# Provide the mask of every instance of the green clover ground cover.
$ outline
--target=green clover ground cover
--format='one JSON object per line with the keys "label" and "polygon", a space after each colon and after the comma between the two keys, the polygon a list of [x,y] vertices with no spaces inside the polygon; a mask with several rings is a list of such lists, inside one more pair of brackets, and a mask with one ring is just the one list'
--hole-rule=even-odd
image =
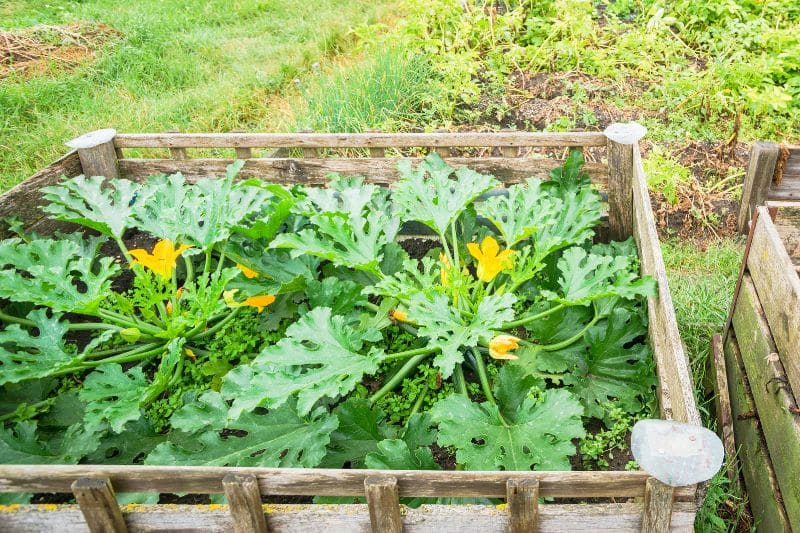
{"label": "green clover ground cover", "polygon": [[[453,169],[433,153],[416,167],[400,162],[402,177],[392,192],[355,178],[333,177],[328,188],[284,187],[255,180],[233,181],[242,163],[231,165],[225,178],[187,184],[180,175],[151,177],[143,183],[75,178],[45,189],[49,216],[94,230],[100,236],[23,234],[0,242],[0,290],[4,328],[0,333],[0,463],[123,463],[295,467],[440,469],[452,462],[464,469],[539,470],[568,469],[590,422],[611,432],[588,440],[585,453],[597,460],[603,442],[614,448],[634,417],[645,416],[655,383],[653,361],[646,343],[645,298],[656,290],[653,279],[639,277],[635,246],[631,241],[591,244],[601,213],[600,199],[582,170],[582,155],[575,150],[547,182],[532,178],[485,198],[501,182],[466,168]],[[432,249],[420,257],[408,255],[397,235],[403,222],[419,222],[431,229]],[[152,244],[128,250],[132,234]]]}

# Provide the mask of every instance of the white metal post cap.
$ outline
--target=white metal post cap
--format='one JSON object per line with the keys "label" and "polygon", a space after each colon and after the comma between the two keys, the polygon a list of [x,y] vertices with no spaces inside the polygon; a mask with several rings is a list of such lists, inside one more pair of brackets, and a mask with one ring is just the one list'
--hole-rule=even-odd
{"label": "white metal post cap", "polygon": [[633,121],[626,123],[614,123],[608,126],[604,131],[604,135],[609,139],[615,142],[625,145],[631,145],[636,143],[647,134],[647,128]]}
{"label": "white metal post cap", "polygon": [[109,142],[116,136],[117,132],[114,128],[109,128],[107,129],[96,130],[80,136],[65,143],[69,147],[75,149],[88,149]]}
{"label": "white metal post cap", "polygon": [[648,419],[639,421],[634,425],[631,436],[631,450],[635,459],[641,468],[660,481],[674,487],[691,485],[711,479],[719,470],[722,465],[724,457],[724,450],[722,442],[714,432],[697,425],[665,420]]}

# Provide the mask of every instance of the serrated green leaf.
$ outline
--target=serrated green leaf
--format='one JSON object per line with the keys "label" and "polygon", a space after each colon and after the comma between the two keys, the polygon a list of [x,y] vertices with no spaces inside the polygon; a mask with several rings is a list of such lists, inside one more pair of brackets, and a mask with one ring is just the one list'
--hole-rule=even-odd
{"label": "serrated green leaf", "polygon": [[553,252],[575,245],[579,245],[591,240],[594,235],[594,228],[599,224],[602,213],[602,206],[599,194],[587,185],[576,189],[558,191],[562,202],[561,208],[557,212],[552,224],[545,225],[539,228],[534,236],[534,248],[537,261],[541,261]]}
{"label": "serrated green leaf", "polygon": [[368,453],[377,451],[379,442],[391,436],[391,432],[384,422],[384,414],[378,407],[371,407],[366,399],[350,398],[336,407],[332,412],[339,420],[338,428],[332,433],[328,452],[320,466],[327,468],[343,468],[347,463],[352,468],[363,468],[365,459]]}
{"label": "serrated green leaf", "polygon": [[541,179],[529,178],[525,184],[514,185],[508,188],[508,196],[494,196],[477,205],[478,214],[489,220],[500,232],[509,248],[529,238],[546,227],[555,223],[556,215],[563,209],[561,200],[549,194],[548,190],[542,187]]}
{"label": "serrated green leaf", "polygon": [[386,439],[378,443],[376,451],[371,452],[366,455],[365,463],[368,468],[375,469],[404,470],[440,470],[439,466],[434,459],[430,447],[436,440],[436,431],[431,428],[432,420],[430,413],[416,413],[409,419],[407,427],[402,438]]}
{"label": "serrated green leaf", "polygon": [[[170,437],[170,441],[157,446],[147,457],[146,464],[225,466],[300,467],[311,468],[317,466],[325,455],[331,432],[335,430],[338,424],[337,418],[329,414],[323,414],[306,419],[299,416],[292,400],[265,414],[245,412],[237,420],[213,419],[206,430],[188,439],[184,436]],[[221,425],[227,430],[223,437],[216,428]]]}
{"label": "serrated green leaf", "polygon": [[296,393],[298,412],[303,416],[309,413],[316,402],[323,398],[334,399],[351,391],[361,380],[364,374],[374,374],[384,353],[374,347],[365,354],[360,354],[365,341],[375,342],[381,339],[380,333],[374,330],[357,331],[345,317],[332,315],[330,308],[320,307],[312,310],[287,329],[286,337],[278,343],[263,350],[250,365],[241,365],[227,374],[223,383],[222,392],[225,397],[234,401],[232,407],[233,416],[267,402],[271,406],[281,405]]}
{"label": "serrated green leaf", "polygon": [[655,383],[652,366],[648,364],[650,360],[650,350],[646,344],[639,342],[648,331],[639,318],[624,308],[616,308],[607,320],[588,330],[585,336],[584,349],[576,365],[565,375],[564,382],[581,400],[586,410],[586,415],[602,419],[605,411],[603,406],[612,400],[630,413],[640,412],[643,400],[651,391]]}
{"label": "serrated green leaf", "polygon": [[321,281],[315,280],[310,280],[307,282],[306,293],[309,301],[308,303],[310,308],[323,307],[327,307],[331,309],[333,315],[346,315],[357,306],[362,305],[368,300],[362,293],[363,287],[349,280],[343,280],[333,277],[327,277]]}
{"label": "serrated green leaf", "polygon": [[562,296],[556,300],[573,305],[585,304],[598,299],[616,296],[627,299],[632,299],[655,294],[655,282],[651,277],[639,278],[630,268],[631,262],[627,256],[618,256],[614,257],[589,253],[579,247],[574,247],[565,251],[557,263],[561,273],[559,284]]}
{"label": "serrated green leaf", "polygon": [[0,425],[0,464],[77,464],[82,458],[96,449],[99,443],[99,435],[86,429],[80,424],[71,425],[60,437],[49,442],[39,442],[37,435],[37,424],[33,421],[24,421],[7,428]]}
{"label": "serrated green leaf", "polygon": [[111,278],[120,270],[111,257],[105,257],[96,262],[93,257],[82,256],[83,249],[72,241],[40,239],[23,242],[19,239],[8,239],[0,242],[0,291],[0,297],[17,302],[27,302],[47,307],[59,312],[74,312],[92,315],[111,290]]}
{"label": "serrated green leaf", "polygon": [[[450,224],[457,219],[472,202],[482,194],[499,185],[499,182],[490,176],[481,174],[465,167],[456,170],[445,163],[438,154],[432,153],[413,170],[408,160],[401,161],[398,166],[401,176],[395,187],[392,198],[404,221],[418,221],[428,226],[440,235],[446,235]],[[455,172],[455,179],[450,179]]]}
{"label": "serrated green leaf", "polygon": [[15,383],[26,380],[43,378],[66,368],[75,363],[77,359],[75,349],[66,344],[64,337],[68,330],[68,323],[60,321],[62,315],[57,313],[49,318],[45,309],[36,309],[27,314],[27,319],[34,322],[39,335],[34,335],[17,324],[8,325],[4,330],[0,331],[0,384]]}
{"label": "serrated green leaf", "polygon": [[123,179],[109,180],[99,176],[87,177],[81,175],[67,180],[59,185],[42,188],[45,197],[50,203],[44,207],[44,211],[54,216],[55,219],[80,224],[112,237],[121,238],[126,229],[130,227],[133,221],[132,215],[133,207],[139,190],[141,186],[135,182]]}
{"label": "serrated green leaf", "polygon": [[141,417],[140,404],[148,388],[148,384],[140,367],[135,367],[125,372],[119,364],[112,363],[98,367],[87,376],[79,393],[79,398],[87,403],[84,421],[88,428],[102,428],[107,422],[113,431],[120,433],[127,422],[136,420]]}
{"label": "serrated green leaf", "polygon": [[144,417],[126,424],[122,432],[116,434],[110,433],[102,438],[97,449],[88,455],[87,462],[91,464],[140,464],[153,449],[167,439],[167,435],[156,433],[152,425]]}
{"label": "serrated green leaf", "polygon": [[433,364],[441,369],[443,378],[450,378],[456,364],[463,362],[463,355],[459,351],[462,346],[468,347],[477,346],[479,338],[491,338],[495,329],[514,318],[513,306],[517,298],[508,292],[502,295],[493,294],[484,298],[479,305],[476,314],[470,319],[466,319],[457,309],[452,306],[449,298],[444,295],[429,296],[421,293],[412,295],[408,308],[408,316],[418,327],[419,335],[428,338],[430,346],[437,347],[442,351],[433,359]]}
{"label": "serrated green leaf", "polygon": [[[550,389],[544,392],[539,402],[526,397],[515,411],[487,402],[476,404],[463,395],[455,394],[434,404],[431,413],[439,428],[437,440],[440,446],[455,446],[457,462],[469,470],[570,470],[569,457],[577,452],[571,439],[584,437],[585,433],[581,419],[584,407],[566,390]],[[515,373],[508,379],[498,380],[503,383],[513,382],[515,377],[521,379],[524,374],[520,369],[505,365],[501,371]],[[518,398],[520,394],[513,394],[509,397]]]}

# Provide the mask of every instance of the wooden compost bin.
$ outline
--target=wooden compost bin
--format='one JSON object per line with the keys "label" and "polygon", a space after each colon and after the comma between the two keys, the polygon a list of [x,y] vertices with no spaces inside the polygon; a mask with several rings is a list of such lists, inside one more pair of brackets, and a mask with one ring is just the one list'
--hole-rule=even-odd
{"label": "wooden compost bin", "polygon": [[[93,531],[150,531],[168,529],[216,531],[366,531],[386,532],[501,531],[691,531],[698,501],[702,498],[702,484],[672,489],[641,471],[512,472],[410,471],[78,465],[0,466],[0,492],[72,492],[80,505],[13,505],[0,508],[0,531],[84,531],[87,521]],[[653,276],[658,282],[658,294],[648,299],[649,337],[657,367],[661,417],[700,425],[700,419],[694,400],[690,372],[677,327],[638,146],[624,145],[608,140],[602,133],[510,133],[352,134],[117,134],[111,141],[72,152],[0,197],[0,216],[18,215],[28,229],[46,234],[55,227],[39,210],[40,188],[81,173],[140,180],[152,174],[182,172],[189,181],[223,174],[232,156],[247,160],[239,178],[257,177],[283,184],[323,185],[329,172],[364,176],[370,181],[388,186],[397,176],[397,156],[419,156],[434,149],[452,165],[466,165],[510,184],[531,176],[543,176],[562,163],[569,147],[582,148],[587,155],[585,170],[608,199],[608,235],[617,240],[633,235],[638,246],[642,274]],[[117,506],[112,492],[226,493],[231,506],[167,505]],[[413,510],[399,505],[397,497],[444,497],[448,496],[506,498],[507,506],[427,505]],[[260,496],[366,496],[367,505],[260,505]],[[538,503],[538,498],[600,499],[601,503]],[[212,149],[216,155],[227,151],[227,158],[192,158],[197,149]],[[161,157],[127,158],[130,150]]]}
{"label": "wooden compost bin", "polygon": [[[718,413],[727,454],[737,454],[753,514],[763,532],[800,531],[800,412],[797,407],[800,396],[800,235],[800,197],[795,200],[789,194],[799,194],[800,174],[785,176],[777,187],[773,180],[777,160],[785,170],[800,168],[800,149],[755,142],[745,185],[746,190],[767,189],[752,209],[752,219],[743,220],[749,233],[739,280],[725,332],[713,340],[719,402]],[[778,188],[784,188],[781,199],[773,199]],[[765,163],[766,153],[774,155]],[[750,213],[744,204],[742,213]],[[739,478],[732,472],[735,482]]]}

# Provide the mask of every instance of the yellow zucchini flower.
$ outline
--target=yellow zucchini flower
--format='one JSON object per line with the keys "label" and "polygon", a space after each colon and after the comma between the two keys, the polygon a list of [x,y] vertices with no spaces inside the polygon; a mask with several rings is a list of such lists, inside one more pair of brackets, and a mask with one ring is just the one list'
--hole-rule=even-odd
{"label": "yellow zucchini flower", "polygon": [[408,318],[407,312],[399,309],[392,309],[389,314],[390,318],[394,320],[399,322],[403,322],[411,324],[414,324],[414,322]]}
{"label": "yellow zucchini flower", "polygon": [[259,276],[258,272],[255,271],[237,262],[236,266],[244,275],[246,278],[250,279],[255,278]]}
{"label": "yellow zucchini flower", "polygon": [[479,247],[477,243],[468,243],[467,247],[470,253],[477,261],[477,274],[478,278],[485,282],[489,282],[497,276],[502,270],[511,268],[513,264],[512,256],[515,251],[508,249],[501,252],[499,245],[492,236],[485,237]]}
{"label": "yellow zucchini flower", "polygon": [[273,295],[261,295],[248,297],[242,302],[237,302],[234,300],[234,296],[238,289],[234,289],[223,292],[223,298],[227,305],[232,308],[246,306],[253,307],[257,309],[259,313],[263,311],[265,307],[273,303],[277,298]]}
{"label": "yellow zucchini flower", "polygon": [[139,264],[166,279],[170,278],[175,267],[177,258],[185,251],[192,247],[183,244],[175,248],[171,240],[165,239],[157,242],[154,247],[152,254],[143,249],[136,249],[130,250],[130,255],[134,257],[133,263]]}
{"label": "yellow zucchini flower", "polygon": [[502,334],[492,338],[489,344],[490,355],[493,359],[506,360],[515,360],[519,358],[510,352],[517,348],[518,348],[520,339],[512,335]]}

